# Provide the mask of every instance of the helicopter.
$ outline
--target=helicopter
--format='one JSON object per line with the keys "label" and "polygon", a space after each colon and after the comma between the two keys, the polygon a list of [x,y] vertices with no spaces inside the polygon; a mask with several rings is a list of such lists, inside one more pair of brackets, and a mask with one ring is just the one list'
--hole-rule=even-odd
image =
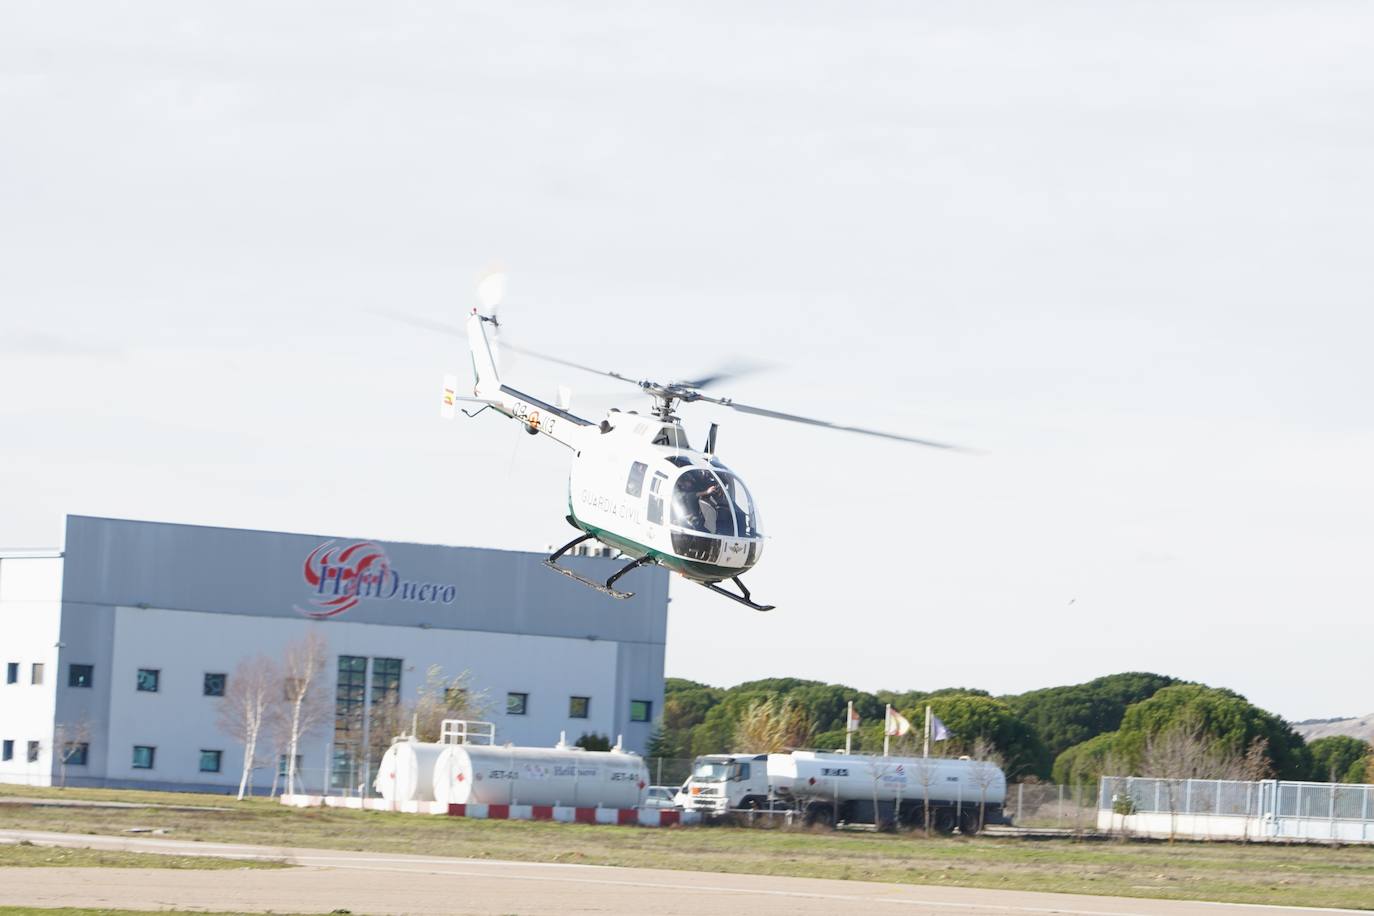
{"label": "helicopter", "polygon": [[[710,403],[748,414],[935,448],[962,451],[958,446],[906,435],[834,423],[750,405],[704,393],[702,389],[737,374],[723,371],[698,378],[668,383],[640,380],[504,343],[503,349],[636,386],[653,401],[648,413],[611,408],[599,423],[571,413],[567,389],[560,389],[557,404],[551,404],[504,384],[499,373],[493,339],[500,324],[494,312],[504,290],[504,276],[497,274],[484,279],[477,290],[483,307],[473,307],[465,327],[475,380],[471,396],[459,395],[457,376],[444,376],[441,416],[451,420],[462,402],[481,406],[461,412],[472,418],[489,409],[520,423],[529,435],[543,435],[572,450],[566,521],[580,533],[544,560],[545,566],[615,599],[630,598],[634,593],[616,589],[617,581],[640,566],[659,565],[716,593],[760,612],[775,608],[754,601],[742,578],[763,556],[764,536],[758,505],[745,481],[717,456],[718,423],[711,424],[702,449],[693,448],[676,411],[679,404]],[[592,539],[619,552],[629,561],[602,583],[558,563],[570,549]],[[728,579],[739,591],[721,586]]]}

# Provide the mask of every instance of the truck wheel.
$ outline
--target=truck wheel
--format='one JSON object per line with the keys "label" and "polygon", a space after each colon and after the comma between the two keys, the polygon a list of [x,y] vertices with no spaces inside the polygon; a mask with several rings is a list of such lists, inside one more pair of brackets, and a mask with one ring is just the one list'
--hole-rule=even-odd
{"label": "truck wheel", "polygon": [[976,811],[972,810],[964,810],[961,814],[959,820],[959,829],[961,833],[966,836],[973,836],[977,834],[980,828],[978,815]]}
{"label": "truck wheel", "polygon": [[833,807],[828,804],[813,804],[806,809],[803,822],[807,826],[819,826],[833,829],[835,821]]}
{"label": "truck wheel", "polygon": [[953,832],[955,825],[955,815],[948,809],[941,808],[933,812],[931,816],[931,825],[935,832],[944,835],[948,835]]}

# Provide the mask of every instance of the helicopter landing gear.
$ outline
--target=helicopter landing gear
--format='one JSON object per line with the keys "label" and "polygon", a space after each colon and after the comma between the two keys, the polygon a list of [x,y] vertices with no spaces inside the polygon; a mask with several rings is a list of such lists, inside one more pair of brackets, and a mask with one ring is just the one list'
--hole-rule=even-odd
{"label": "helicopter landing gear", "polygon": [[710,582],[698,582],[703,586],[715,592],[753,609],[762,612],[772,610],[776,606],[768,605],[760,605],[752,601],[750,593],[739,577],[735,576],[731,580],[740,590],[742,594],[738,595],[721,587],[718,583]]}
{"label": "helicopter landing gear", "polygon": [[643,557],[631,562],[611,576],[604,584],[589,579],[568,568],[558,565],[557,560],[571,548],[594,537],[590,534],[583,534],[561,547],[543,562],[545,566],[598,591],[617,599],[628,599],[635,593],[619,591],[613,588],[614,584],[620,577],[641,565],[652,561],[647,557]]}

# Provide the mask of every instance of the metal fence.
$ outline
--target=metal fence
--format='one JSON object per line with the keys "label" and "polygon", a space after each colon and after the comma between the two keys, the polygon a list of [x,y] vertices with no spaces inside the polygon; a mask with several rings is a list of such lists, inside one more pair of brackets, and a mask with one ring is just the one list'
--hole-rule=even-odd
{"label": "metal fence", "polygon": [[1093,787],[1086,785],[1067,785],[1033,782],[1008,785],[1004,809],[1016,827],[1043,829],[1048,828],[1079,832],[1095,830],[1097,825],[1096,793]]}
{"label": "metal fence", "polygon": [[1374,841],[1374,785],[1279,781],[1242,781],[1113,777],[1102,777],[1097,802],[1099,827],[1154,834],[1259,837],[1290,839],[1320,839],[1359,842]]}

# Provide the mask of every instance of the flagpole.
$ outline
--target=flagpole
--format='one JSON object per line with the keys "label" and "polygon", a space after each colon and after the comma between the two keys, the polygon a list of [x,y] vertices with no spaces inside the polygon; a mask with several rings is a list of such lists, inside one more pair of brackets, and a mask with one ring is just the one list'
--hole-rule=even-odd
{"label": "flagpole", "polygon": [[845,726],[845,734],[846,738],[845,753],[847,755],[851,754],[853,726],[853,701],[848,701],[848,708]]}
{"label": "flagpole", "polygon": [[884,737],[883,756],[887,757],[889,753],[890,733],[890,726],[892,706],[887,703],[884,722]]}
{"label": "flagpole", "polygon": [[931,708],[928,704],[925,709],[924,737],[923,744],[923,757],[928,758],[931,730]]}

